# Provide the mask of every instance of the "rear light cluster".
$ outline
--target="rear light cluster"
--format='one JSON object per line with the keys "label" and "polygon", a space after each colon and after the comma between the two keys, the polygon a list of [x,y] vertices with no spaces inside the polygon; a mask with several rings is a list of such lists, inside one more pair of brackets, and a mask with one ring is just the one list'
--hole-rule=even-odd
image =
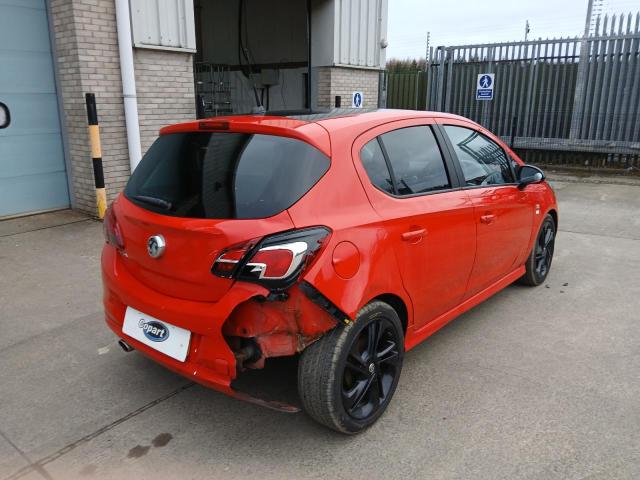
{"label": "rear light cluster", "polygon": [[259,283],[273,290],[279,290],[287,288],[295,282],[301,273],[325,243],[330,233],[326,227],[315,227],[282,233],[265,237],[260,241],[251,241],[244,244],[231,247],[223,252],[216,260],[212,268],[212,273],[223,278],[230,278]]}
{"label": "rear light cluster", "polygon": [[124,242],[122,234],[113,209],[113,204],[107,210],[103,222],[103,228],[105,237],[105,241],[115,247],[120,251],[124,251]]}

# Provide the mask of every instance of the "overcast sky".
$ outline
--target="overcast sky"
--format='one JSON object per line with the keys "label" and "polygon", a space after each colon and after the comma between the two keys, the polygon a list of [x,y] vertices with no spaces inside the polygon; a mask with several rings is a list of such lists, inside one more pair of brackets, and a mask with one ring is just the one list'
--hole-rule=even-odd
{"label": "overcast sky", "polygon": [[[431,45],[453,45],[520,40],[524,38],[525,21],[529,20],[531,30],[529,38],[571,36],[580,35],[584,29],[588,0],[447,0],[389,0],[388,43],[387,59],[394,58],[416,58],[425,56],[427,31],[431,31]],[[608,13],[637,12],[640,8],[640,0],[604,0],[603,10]]]}

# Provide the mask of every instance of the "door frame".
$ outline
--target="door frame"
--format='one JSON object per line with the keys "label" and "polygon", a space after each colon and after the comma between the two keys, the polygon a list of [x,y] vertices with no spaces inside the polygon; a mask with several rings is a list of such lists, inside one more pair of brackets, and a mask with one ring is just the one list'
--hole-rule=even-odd
{"label": "door frame", "polygon": [[[440,196],[456,193],[468,200],[468,196],[465,192],[456,164],[457,160],[446,146],[444,134],[439,128],[435,117],[418,117],[406,119],[397,120],[378,125],[361,133],[356,137],[351,146],[351,160],[369,203],[378,217],[382,218],[379,208],[379,203],[381,199],[386,197],[386,201],[408,203],[423,197]],[[369,176],[360,157],[360,151],[368,143],[387,133],[410,127],[424,127],[431,128],[439,148],[450,183],[450,188],[420,193],[404,195],[398,195],[384,191],[374,185]],[[409,290],[402,273],[401,273],[403,291],[412,302],[413,318],[406,331],[426,331],[426,327],[449,312],[445,312],[435,318],[422,319]],[[473,230],[473,257],[464,285],[465,289],[459,302],[463,302],[470,277],[472,273],[475,260],[476,234],[476,228],[473,219],[470,224]],[[390,164],[388,154],[384,146],[380,144],[389,172],[393,177],[393,169]],[[402,268],[397,251],[393,251],[397,262],[398,271],[402,272]],[[472,219],[476,212],[472,211],[471,215]],[[460,305],[456,305],[453,310]]]}
{"label": "door frame", "polygon": [[512,164],[509,160],[509,167],[515,182],[513,182],[497,185],[482,185],[472,186],[466,185],[464,174],[461,165],[454,148],[449,138],[444,129],[446,125],[456,126],[469,129],[478,132],[497,145],[503,152],[508,160],[512,156],[503,141],[481,126],[465,119],[452,119],[439,116],[436,120],[436,127],[442,137],[442,141],[446,148],[451,158],[452,163],[455,167],[457,175],[459,179],[461,188],[466,190],[492,187],[493,188],[504,186],[518,186],[517,176]]}
{"label": "door frame", "polygon": [[[508,189],[512,190],[514,189],[522,195],[525,193],[518,190],[518,186],[517,175],[511,160],[514,156],[512,152],[501,139],[480,125],[466,119],[441,117],[436,119],[437,127],[441,132],[443,138],[447,149],[448,149],[461,181],[462,189],[466,191],[484,190],[489,188],[503,190]],[[464,174],[459,160],[452,143],[444,128],[449,125],[464,128],[474,131],[482,135],[495,144],[501,149],[506,159],[514,181],[509,183],[490,185],[466,185]],[[522,256],[526,254],[527,247],[525,246],[515,259],[515,263],[518,263]],[[476,295],[478,291],[468,294],[472,297]],[[472,282],[474,270],[472,274],[468,282]],[[466,289],[471,292],[469,284]],[[477,240],[480,240],[479,235]]]}
{"label": "door frame", "polygon": [[[441,129],[436,117],[418,117],[414,118],[393,121],[378,125],[360,134],[355,138],[351,147],[352,153],[352,159],[357,172],[363,184],[368,181],[370,187],[387,196],[397,199],[402,199],[423,196],[434,195],[464,189],[463,177],[456,157],[451,152],[446,136]],[[434,134],[443,158],[451,186],[452,188],[408,195],[397,195],[382,191],[371,182],[360,160],[359,149],[370,141],[392,131],[419,126],[430,127]],[[383,149],[386,162],[388,159],[387,152]],[[365,191],[370,201],[368,190],[365,186]],[[389,174],[393,175],[391,169]]]}
{"label": "door frame", "polygon": [[50,46],[53,68],[54,84],[58,108],[58,114],[64,161],[65,165],[69,202],[70,208],[75,209],[77,205],[73,181],[73,174],[68,135],[68,131],[64,111],[64,99],[62,94],[59,68],[58,61],[58,53],[53,22],[53,16],[51,8],[51,0],[44,0],[49,32]]}

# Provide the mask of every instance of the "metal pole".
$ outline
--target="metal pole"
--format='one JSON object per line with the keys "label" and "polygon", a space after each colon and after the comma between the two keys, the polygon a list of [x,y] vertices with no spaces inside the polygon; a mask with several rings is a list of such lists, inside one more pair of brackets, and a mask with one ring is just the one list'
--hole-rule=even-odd
{"label": "metal pole", "polygon": [[584,114],[585,93],[586,83],[586,74],[588,67],[588,63],[590,59],[589,50],[589,44],[588,39],[590,30],[593,7],[594,0],[588,0],[588,6],[583,37],[581,42],[580,55],[578,70],[577,81],[574,94],[574,100],[571,124],[570,133],[570,138],[577,139],[580,135],[583,114]]}
{"label": "metal pole", "polygon": [[91,147],[91,152],[94,176],[94,180],[96,195],[97,212],[100,219],[104,218],[107,203],[103,169],[102,160],[101,144],[100,137],[95,96],[93,93],[87,93],[85,97],[86,99],[86,104],[88,125],[88,129]]}
{"label": "metal pole", "polygon": [[436,53],[437,61],[439,62],[438,69],[437,83],[436,104],[436,111],[444,111],[443,98],[444,79],[445,59],[445,46],[441,46],[437,48]]}
{"label": "metal pole", "polygon": [[419,85],[420,71],[419,69],[416,73],[416,77],[415,94],[415,110],[418,110],[419,92]]}
{"label": "metal pole", "polygon": [[[482,121],[480,122],[482,126],[488,129],[490,128],[489,121],[489,109],[491,109],[491,114],[495,113],[494,112],[493,104],[495,100],[489,101],[482,101],[482,111],[481,115]],[[495,47],[491,46],[487,50],[488,69],[486,73],[494,73],[493,65],[495,52]],[[495,96],[495,85],[494,87],[494,98]],[[491,105],[488,104],[491,102]]]}
{"label": "metal pole", "polygon": [[432,81],[431,79],[432,75],[432,71],[431,64],[433,56],[433,47],[430,47],[428,57],[429,59],[426,65],[426,69],[425,88],[426,92],[425,103],[425,110],[429,110],[432,103],[432,94],[431,90],[432,86]]}
{"label": "metal pole", "polygon": [[[427,32],[426,46],[425,59],[425,66],[424,73],[425,79],[424,83],[425,93],[425,98],[424,111],[428,110],[429,99],[428,98],[429,92],[428,90],[430,70],[429,66],[430,62],[430,32]],[[417,86],[419,88],[419,80]]]}
{"label": "metal pole", "polygon": [[140,135],[138,111],[132,41],[129,4],[129,0],[115,0],[119,55],[120,57],[120,65],[123,93],[125,120],[130,167],[132,173],[142,158]]}
{"label": "metal pole", "polygon": [[430,32],[427,32],[426,48],[425,63],[428,63],[430,59]]}
{"label": "metal pole", "polygon": [[588,37],[588,36],[590,32],[591,23],[593,11],[593,6],[594,0],[588,0],[588,5],[586,17],[585,21],[584,36],[584,37]]}
{"label": "metal pole", "polygon": [[307,50],[307,57],[308,64],[307,69],[306,96],[305,101],[306,107],[310,112],[312,108],[311,94],[312,84],[312,38],[311,1],[312,0],[307,0],[307,16],[306,20],[307,24],[307,43],[308,41]]}

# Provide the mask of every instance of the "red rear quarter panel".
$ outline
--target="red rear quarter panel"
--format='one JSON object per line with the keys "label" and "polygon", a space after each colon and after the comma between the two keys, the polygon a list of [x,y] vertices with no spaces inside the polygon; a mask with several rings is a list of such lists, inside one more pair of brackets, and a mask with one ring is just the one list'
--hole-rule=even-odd
{"label": "red rear quarter panel", "polygon": [[[410,323],[412,316],[412,305],[403,287],[396,259],[388,232],[369,202],[353,164],[351,150],[355,138],[364,130],[377,124],[354,127],[343,119],[331,120],[344,126],[331,130],[332,165],[329,171],[303,199],[288,210],[296,228],[317,225],[328,225],[332,230],[331,238],[321,255],[304,275],[304,279],[316,288],[351,319],[355,319],[359,310],[371,300],[381,295],[391,294],[400,298],[406,306]],[[359,266],[353,278],[341,278],[333,264],[339,261],[339,248],[347,241],[357,248]]]}
{"label": "red rear quarter panel", "polygon": [[[354,166],[351,150],[356,138],[366,131],[391,122],[420,118],[434,118],[467,122],[498,143],[520,164],[524,165],[521,159],[499,138],[473,122],[458,116],[440,113],[384,111],[371,115],[338,118],[319,122],[330,134],[332,157],[332,168],[315,187],[299,202],[288,211],[297,228],[326,224],[334,230],[329,243],[322,254],[305,274],[304,279],[313,285],[353,320],[360,309],[373,299],[382,295],[391,294],[401,299],[407,309],[409,326],[413,325],[413,305],[404,287],[388,230],[370,204]],[[552,210],[557,214],[557,205],[553,191],[547,183],[527,186],[526,191],[532,202],[540,205],[540,211],[533,222],[530,239],[524,251],[530,252],[537,232],[546,213]],[[334,266],[333,252],[340,243],[347,241],[352,242],[358,248],[360,267],[352,279],[344,279],[337,275]],[[521,264],[526,257],[524,253]]]}

